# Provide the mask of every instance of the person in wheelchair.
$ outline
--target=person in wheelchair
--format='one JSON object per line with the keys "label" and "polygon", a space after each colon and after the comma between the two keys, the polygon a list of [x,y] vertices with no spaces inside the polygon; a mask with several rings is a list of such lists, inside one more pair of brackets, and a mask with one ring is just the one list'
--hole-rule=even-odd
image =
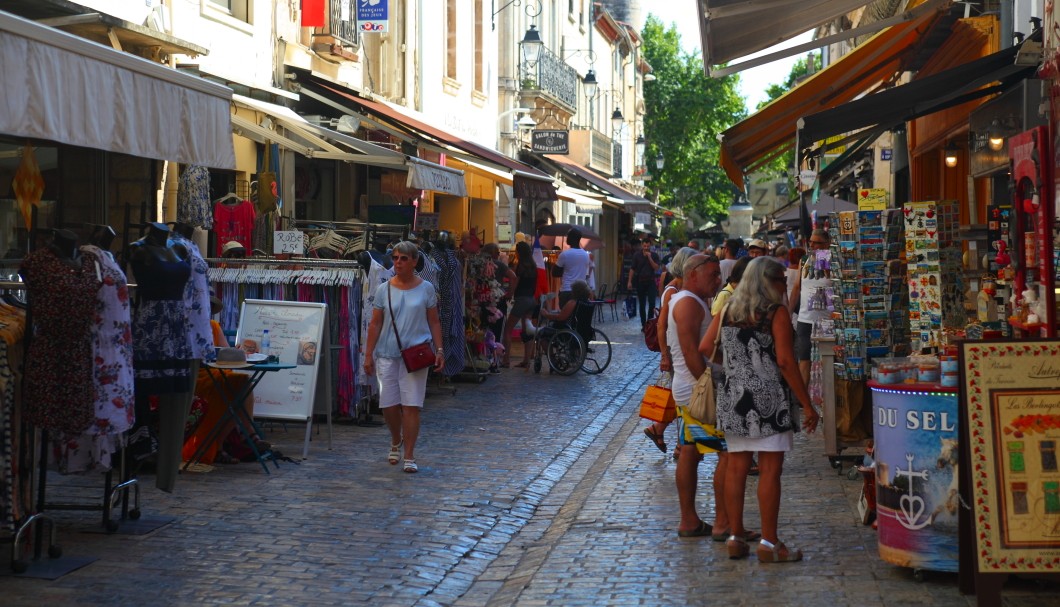
{"label": "person in wheelchair", "polygon": [[578,280],[571,284],[571,298],[556,312],[541,309],[541,314],[544,319],[551,321],[549,325],[538,329],[539,339],[546,340],[561,329],[572,328],[578,333],[587,345],[591,340],[592,334],[591,320],[594,308],[590,302],[591,298],[591,293],[586,281]]}

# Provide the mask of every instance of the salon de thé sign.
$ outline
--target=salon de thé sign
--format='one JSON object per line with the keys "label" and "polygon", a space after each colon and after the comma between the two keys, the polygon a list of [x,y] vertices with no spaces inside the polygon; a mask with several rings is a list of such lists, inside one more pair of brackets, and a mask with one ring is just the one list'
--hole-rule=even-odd
{"label": "salon de th\u00e9 sign", "polygon": [[550,154],[569,154],[569,131],[565,130],[533,130],[531,140],[532,152]]}

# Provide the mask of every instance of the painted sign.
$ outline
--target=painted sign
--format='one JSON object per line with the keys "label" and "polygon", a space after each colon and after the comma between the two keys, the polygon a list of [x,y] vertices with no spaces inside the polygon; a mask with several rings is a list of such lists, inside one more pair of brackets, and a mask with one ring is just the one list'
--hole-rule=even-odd
{"label": "painted sign", "polygon": [[887,562],[901,566],[936,571],[958,571],[958,417],[957,393],[941,392],[937,387],[925,384],[907,387],[871,385],[873,402],[876,472],[878,539],[880,557]]}
{"label": "painted sign", "polygon": [[565,130],[547,130],[537,129],[532,132],[531,142],[532,151],[536,153],[559,154],[569,154],[569,131]]}
{"label": "painted sign", "polygon": [[978,569],[980,573],[1055,572],[1060,568],[1060,473],[1056,450],[1060,443],[1060,349],[1060,341],[991,341],[961,343],[963,398],[967,412],[971,474],[970,501],[973,515]]}
{"label": "painted sign", "polygon": [[357,4],[357,25],[359,30],[362,34],[371,33],[384,33],[388,32],[388,4],[389,0],[356,0]]}
{"label": "painted sign", "polygon": [[888,203],[888,191],[883,188],[862,188],[858,190],[858,200],[857,198],[858,209],[863,211],[870,210],[883,210],[887,209]]}

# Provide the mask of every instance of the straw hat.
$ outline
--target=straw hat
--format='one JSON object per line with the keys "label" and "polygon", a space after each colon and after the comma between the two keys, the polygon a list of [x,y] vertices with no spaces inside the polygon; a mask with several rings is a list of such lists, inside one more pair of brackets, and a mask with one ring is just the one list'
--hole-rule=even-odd
{"label": "straw hat", "polygon": [[753,248],[759,248],[768,251],[768,244],[764,240],[760,239],[752,239],[748,245],[748,249]]}
{"label": "straw hat", "polygon": [[218,349],[217,354],[217,360],[212,364],[216,367],[234,369],[248,368],[254,366],[247,362],[245,351],[240,349],[229,347],[223,347]]}

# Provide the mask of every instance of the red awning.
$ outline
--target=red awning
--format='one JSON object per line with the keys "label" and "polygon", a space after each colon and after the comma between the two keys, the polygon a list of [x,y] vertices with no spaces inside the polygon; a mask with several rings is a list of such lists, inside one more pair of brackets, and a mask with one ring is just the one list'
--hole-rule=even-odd
{"label": "red awning", "polygon": [[479,144],[471,142],[432,126],[406,114],[388,105],[359,97],[350,92],[339,90],[333,83],[327,84],[317,81],[313,81],[323,89],[357,105],[361,110],[404,126],[439,142],[463,151],[484,161],[505,168],[513,174],[514,197],[532,201],[556,201],[557,196],[552,177],[532,167]]}

